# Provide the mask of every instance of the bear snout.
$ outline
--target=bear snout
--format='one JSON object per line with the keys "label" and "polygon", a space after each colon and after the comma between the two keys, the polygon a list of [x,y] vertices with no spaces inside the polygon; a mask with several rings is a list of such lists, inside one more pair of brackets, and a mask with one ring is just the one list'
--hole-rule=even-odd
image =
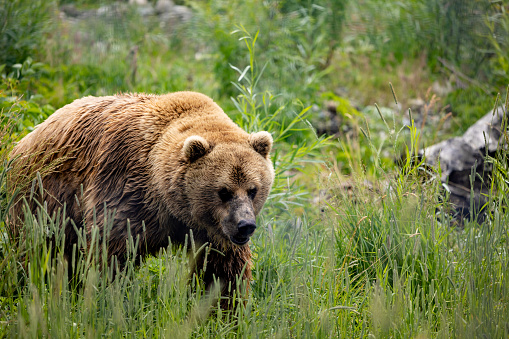
{"label": "bear snout", "polygon": [[254,232],[256,228],[256,225],[255,220],[249,219],[244,219],[240,221],[239,222],[237,226],[237,233],[235,236],[231,236],[231,238],[232,242],[238,245],[243,245],[249,241],[250,237]]}
{"label": "bear snout", "polygon": [[255,220],[241,220],[238,224],[238,231],[239,235],[245,236],[247,237],[251,236],[254,232],[256,228],[256,225]]}

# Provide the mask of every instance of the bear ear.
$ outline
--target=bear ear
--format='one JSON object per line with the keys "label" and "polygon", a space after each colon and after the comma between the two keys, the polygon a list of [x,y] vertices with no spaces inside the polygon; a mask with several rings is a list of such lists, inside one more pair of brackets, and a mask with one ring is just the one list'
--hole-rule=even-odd
{"label": "bear ear", "polygon": [[265,131],[261,131],[261,132],[254,133],[249,136],[249,142],[252,147],[260,154],[264,157],[267,158],[271,150],[273,143],[273,139],[270,133]]}
{"label": "bear ear", "polygon": [[194,162],[208,153],[210,149],[210,145],[203,137],[199,136],[191,136],[186,139],[184,143],[183,150],[185,156],[190,162]]}

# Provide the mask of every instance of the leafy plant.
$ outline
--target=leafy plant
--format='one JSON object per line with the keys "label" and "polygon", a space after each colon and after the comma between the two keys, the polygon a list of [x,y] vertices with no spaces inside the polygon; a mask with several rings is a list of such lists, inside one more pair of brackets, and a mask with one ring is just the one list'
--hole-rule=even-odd
{"label": "leafy plant", "polygon": [[16,64],[24,62],[29,57],[35,55],[43,50],[43,41],[44,35],[50,30],[52,16],[55,10],[55,1],[35,0],[0,0],[0,51],[0,65],[5,64],[9,73],[11,71],[10,67]]}
{"label": "leafy plant", "polygon": [[7,74],[4,67],[0,67],[0,71],[5,70],[1,75],[0,92],[0,109],[4,118],[1,124],[14,124],[13,131],[16,135],[22,135],[28,131],[30,131],[38,124],[46,119],[55,109],[49,105],[40,105],[41,96],[34,93],[34,89],[38,86],[38,78],[44,67],[43,63],[34,63],[30,57],[21,64],[15,64],[11,66],[12,71]]}

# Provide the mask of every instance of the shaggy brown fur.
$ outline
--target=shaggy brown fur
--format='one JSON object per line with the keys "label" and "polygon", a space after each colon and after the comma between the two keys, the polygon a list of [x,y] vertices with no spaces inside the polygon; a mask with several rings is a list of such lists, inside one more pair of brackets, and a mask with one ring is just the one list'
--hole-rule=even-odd
{"label": "shaggy brown fur", "polygon": [[[45,193],[41,200],[46,201],[50,215],[66,204],[66,213],[79,228],[85,228],[90,235],[94,217],[100,230],[104,227],[105,206],[116,211],[108,245],[108,256],[115,256],[122,266],[125,262],[128,220],[131,234],[140,237],[138,252],[142,255],[155,252],[169,244],[168,239],[175,244],[183,244],[191,228],[197,245],[208,243],[223,254],[210,250],[204,283],[211,284],[214,276],[224,283],[223,295],[229,294],[226,290],[230,282],[234,288],[237,275],[248,281],[251,277],[250,266],[251,253],[247,243],[254,228],[254,219],[261,209],[269,193],[275,175],[269,156],[273,139],[267,131],[249,134],[240,128],[209,98],[202,94],[190,92],[179,92],[160,96],[139,94],[81,98],[60,109],[19,142],[12,152],[11,157],[19,156],[17,174],[25,175],[59,161],[55,168],[43,178]],[[73,244],[77,242],[77,235],[71,223],[67,223],[65,231],[66,241],[65,255],[70,259]],[[20,227],[22,216],[19,203],[11,212],[14,227]],[[80,193],[82,184],[84,195]]]}

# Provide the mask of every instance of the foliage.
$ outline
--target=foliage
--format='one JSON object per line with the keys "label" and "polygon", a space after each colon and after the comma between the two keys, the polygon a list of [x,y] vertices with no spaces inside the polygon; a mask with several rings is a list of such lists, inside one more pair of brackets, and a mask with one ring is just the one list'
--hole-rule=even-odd
{"label": "foliage", "polygon": [[[227,84],[233,75],[228,65],[242,64],[242,56],[235,38],[230,34],[240,23],[248,31],[260,30],[260,35],[264,37],[259,43],[259,49],[265,51],[257,57],[259,63],[265,66],[265,75],[261,85],[270,91],[281,93],[288,101],[297,98],[303,101],[311,99],[312,93],[317,89],[322,78],[327,74],[334,51],[340,44],[346,5],[349,1],[270,1],[262,2],[252,0],[248,1],[213,1],[201,3],[194,3],[198,15],[191,28],[193,32],[199,32],[207,50],[213,52],[210,56],[214,63],[214,72],[221,83]],[[234,88],[224,85],[220,89],[220,95],[231,95]]]}
{"label": "foliage", "polygon": [[8,72],[12,70],[9,68],[15,64],[21,63],[30,57],[35,55],[44,49],[43,40],[44,35],[48,32],[51,17],[55,8],[55,2],[44,0],[0,0],[0,52],[0,65],[6,64]]}
{"label": "foliage", "polygon": [[383,4],[379,1],[370,1],[368,6],[373,6],[367,13],[368,35],[377,48],[386,59],[391,54],[399,61],[408,56],[415,56],[425,52],[432,67],[436,68],[440,67],[440,57],[457,65],[461,64],[467,74],[476,74],[486,57],[485,52],[489,45],[483,36],[486,32],[486,27],[483,22],[484,18],[492,11],[489,2],[473,0],[455,0],[451,1],[437,0],[430,1],[418,0],[411,1],[397,2],[384,8],[383,13],[378,10]]}
{"label": "foliage", "polygon": [[492,98],[482,91],[480,88],[473,86],[466,89],[460,89],[453,91],[447,95],[446,100],[449,106],[448,108],[453,112],[453,121],[455,126],[455,130],[459,133],[465,132],[467,128],[473,124],[493,108],[493,104],[494,98]]}
{"label": "foliage", "polygon": [[486,37],[490,42],[490,50],[494,55],[491,63],[495,80],[503,87],[509,83],[509,6],[501,2],[499,3],[494,3],[493,5],[495,9],[493,13],[485,19],[488,30]]}
{"label": "foliage", "polygon": [[[25,133],[32,130],[34,126],[46,119],[55,110],[49,105],[45,105],[41,106],[38,101],[41,97],[40,93],[35,95],[34,90],[38,85],[40,75],[44,67],[43,63],[34,63],[31,58],[27,58],[22,64],[16,64],[12,65],[12,71],[8,74],[5,73],[1,74],[0,101],[0,108],[3,120],[1,124],[14,123],[12,132],[16,135]],[[5,69],[2,64],[0,70]]]}

